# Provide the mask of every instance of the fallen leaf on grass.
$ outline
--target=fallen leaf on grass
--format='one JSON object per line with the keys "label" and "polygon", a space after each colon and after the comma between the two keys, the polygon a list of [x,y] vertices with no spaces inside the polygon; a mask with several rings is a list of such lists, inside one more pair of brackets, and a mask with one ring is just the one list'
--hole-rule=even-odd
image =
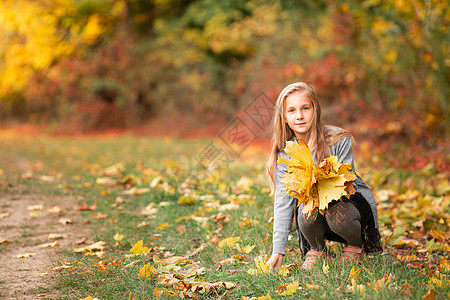
{"label": "fallen leaf on grass", "polygon": [[385,288],[386,285],[391,282],[392,276],[391,278],[392,274],[391,273],[387,274],[384,274],[382,278],[370,284],[369,282],[368,286],[373,288],[374,291],[378,291],[384,288]]}
{"label": "fallen leaf on grass", "polygon": [[436,294],[433,289],[430,289],[428,292],[428,293],[423,296],[423,300],[434,300],[436,296]]}
{"label": "fallen leaf on grass", "polygon": [[97,214],[93,214],[90,216],[94,219],[103,219],[107,218],[107,216],[109,215],[98,212]]}
{"label": "fallen leaf on grass", "polygon": [[293,283],[287,284],[283,284],[278,286],[278,287],[280,290],[275,291],[279,294],[283,296],[287,296],[295,294],[297,292],[299,285],[299,283],[295,281]]}
{"label": "fallen leaf on grass", "polygon": [[183,196],[183,195],[179,197],[177,201],[178,204],[187,205],[192,205],[196,203],[197,201],[194,197],[190,196]]}
{"label": "fallen leaf on grass", "polygon": [[28,206],[26,209],[29,211],[38,211],[43,209],[43,206],[41,205],[30,205],[32,206]]}
{"label": "fallen leaf on grass", "polygon": [[306,288],[309,289],[320,289],[321,287],[317,285],[313,284],[305,284]]}
{"label": "fallen leaf on grass", "polygon": [[88,206],[86,202],[84,202],[82,203],[74,209],[81,211],[92,211],[96,209],[97,208],[97,204],[95,203],[90,206]]}
{"label": "fallen leaf on grass", "polygon": [[237,204],[233,203],[230,203],[222,205],[218,208],[220,210],[218,211],[234,210],[238,209],[241,207]]}
{"label": "fallen leaf on grass", "polygon": [[247,245],[242,248],[240,246],[237,242],[235,245],[237,250],[241,253],[247,254],[251,252],[255,247],[257,245]]}
{"label": "fallen leaf on grass", "polygon": [[140,222],[137,226],[138,227],[146,226],[150,224],[149,223],[145,221]]}
{"label": "fallen leaf on grass", "polygon": [[252,275],[256,275],[260,273],[269,273],[270,271],[270,267],[263,262],[266,260],[261,257],[256,257],[254,260],[255,266],[256,264],[256,269],[250,269],[246,272]]}
{"label": "fallen leaf on grass", "polygon": [[139,254],[141,253],[146,254],[148,253],[150,249],[147,247],[143,246],[143,240],[139,240],[130,250],[131,253],[134,254]]}
{"label": "fallen leaf on grass", "polygon": [[156,229],[156,230],[160,230],[161,231],[167,228],[168,227],[168,223],[159,223],[159,225]]}
{"label": "fallen leaf on grass", "polygon": [[99,299],[91,296],[89,296],[85,298],[81,298],[80,300],[97,300]]}
{"label": "fallen leaf on grass", "polygon": [[323,263],[322,269],[325,275],[328,275],[329,271],[329,266],[326,262],[325,259]]}
{"label": "fallen leaf on grass", "polygon": [[115,239],[113,240],[120,241],[124,238],[124,235],[117,233],[116,233],[113,238]]}
{"label": "fallen leaf on grass", "polygon": [[224,246],[231,248],[234,246],[236,242],[240,241],[240,237],[229,237],[231,238],[226,238],[222,240],[218,243],[218,246],[221,248],[226,247]]}
{"label": "fallen leaf on grass", "polygon": [[123,163],[118,163],[113,165],[112,165],[104,169],[103,171],[106,176],[114,176],[121,175],[125,168]]}
{"label": "fallen leaf on grass", "polygon": [[50,183],[55,181],[55,178],[56,177],[47,175],[43,175],[39,177],[39,181],[40,179],[41,181]]}
{"label": "fallen leaf on grass", "polygon": [[153,207],[155,204],[153,202],[151,203],[142,210],[141,213],[145,215],[155,215],[158,211],[158,209]]}
{"label": "fallen leaf on grass", "polygon": [[115,186],[117,183],[117,181],[109,177],[101,177],[96,179],[96,184],[108,186]]}
{"label": "fallen leaf on grass", "polygon": [[68,218],[61,218],[57,221],[63,225],[72,224],[72,220]]}
{"label": "fallen leaf on grass", "polygon": [[141,195],[150,192],[150,188],[143,188],[131,187],[133,188],[123,191],[124,196],[125,195],[132,195],[130,196]]}
{"label": "fallen leaf on grass", "polygon": [[46,210],[50,213],[52,213],[56,214],[66,212],[66,210],[65,209],[61,209],[59,206],[55,206],[52,208]]}
{"label": "fallen leaf on grass", "polygon": [[361,278],[360,274],[361,270],[357,269],[356,271],[354,267],[352,267],[348,280],[356,279]]}
{"label": "fallen leaf on grass", "polygon": [[351,284],[348,284],[347,287],[347,291],[350,292],[354,293],[365,294],[365,289],[364,285],[360,284],[357,284],[355,279],[351,279]]}
{"label": "fallen leaf on grass", "polygon": [[56,241],[51,243],[46,243],[38,245],[38,247],[44,248],[48,248],[50,247],[52,248],[59,245],[60,244]]}
{"label": "fallen leaf on grass", "polygon": [[19,254],[13,257],[20,258],[27,258],[36,256],[36,254],[34,253],[26,253],[22,254]]}

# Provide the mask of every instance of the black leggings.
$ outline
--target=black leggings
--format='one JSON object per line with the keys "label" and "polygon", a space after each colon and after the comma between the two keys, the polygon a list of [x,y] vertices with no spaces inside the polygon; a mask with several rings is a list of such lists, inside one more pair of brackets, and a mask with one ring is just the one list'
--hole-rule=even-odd
{"label": "black leggings", "polygon": [[370,206],[361,194],[357,193],[347,198],[343,196],[343,201],[333,201],[325,211],[324,216],[318,213],[314,213],[308,216],[299,212],[298,223],[300,230],[310,245],[312,249],[321,250],[325,249],[325,239],[346,243],[349,245],[361,247],[363,244],[363,237],[362,230],[368,223],[373,218]]}

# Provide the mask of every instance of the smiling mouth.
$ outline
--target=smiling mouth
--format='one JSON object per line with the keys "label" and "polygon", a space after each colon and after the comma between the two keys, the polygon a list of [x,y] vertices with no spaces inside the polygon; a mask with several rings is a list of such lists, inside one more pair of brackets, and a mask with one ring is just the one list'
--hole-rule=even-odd
{"label": "smiling mouth", "polygon": [[296,125],[303,126],[301,125],[306,125],[306,123],[296,123],[298,124],[294,124]]}

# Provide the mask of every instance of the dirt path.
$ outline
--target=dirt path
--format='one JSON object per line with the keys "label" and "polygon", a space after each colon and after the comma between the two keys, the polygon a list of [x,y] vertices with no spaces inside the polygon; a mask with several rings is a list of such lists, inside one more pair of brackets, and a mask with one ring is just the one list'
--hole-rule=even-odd
{"label": "dirt path", "polygon": [[[81,216],[74,208],[79,200],[76,196],[48,196],[23,194],[13,186],[2,195],[0,192],[0,299],[32,299],[65,297],[56,291],[48,288],[55,283],[54,276],[56,272],[52,269],[61,263],[59,259],[64,251],[79,247],[75,242],[80,240],[84,236],[89,236],[89,227],[83,226]],[[3,168],[13,173],[23,172],[33,169],[30,163],[25,159],[0,152],[0,157],[3,162]],[[72,224],[63,225],[59,220],[63,218],[72,219]],[[55,242],[59,245],[52,247],[39,247],[43,244]],[[55,239],[48,238],[50,234],[56,234],[63,235],[63,238]],[[33,252],[35,256],[24,258],[18,258],[17,256]],[[57,206],[66,211],[56,212],[47,211]],[[30,210],[31,206],[41,205],[42,209]]]}
{"label": "dirt path", "polygon": [[[75,247],[79,247],[74,242],[89,234],[87,228],[82,226],[81,216],[73,208],[77,201],[75,196],[65,197],[58,196],[52,197],[45,197],[37,195],[9,195],[0,198],[2,217],[0,221],[0,240],[5,239],[9,241],[0,244],[0,299],[21,299],[52,298],[65,295],[58,295],[48,289],[53,280],[55,272],[53,268],[61,263],[57,259],[65,249],[70,251]],[[47,210],[56,206],[66,209],[66,213],[52,213]],[[60,244],[54,247],[40,247],[39,245],[56,241]],[[68,218],[72,220],[72,224],[64,225],[58,221],[62,218]],[[16,256],[33,252],[35,256],[20,259]],[[42,205],[43,209],[31,211],[26,208],[37,205]],[[48,234],[58,234],[65,236],[59,239],[50,239]]]}

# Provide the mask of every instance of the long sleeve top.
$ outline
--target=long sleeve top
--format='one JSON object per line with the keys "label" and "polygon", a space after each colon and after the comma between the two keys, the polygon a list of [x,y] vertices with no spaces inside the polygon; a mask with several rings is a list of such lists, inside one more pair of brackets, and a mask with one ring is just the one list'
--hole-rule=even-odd
{"label": "long sleeve top", "polygon": [[[276,185],[274,197],[274,212],[273,235],[273,253],[285,254],[287,241],[294,215],[295,211],[301,212],[303,205],[301,204],[298,210],[295,209],[299,200],[291,196],[287,195],[283,189],[283,185],[280,181],[287,171],[287,166],[283,163],[277,163],[276,168]],[[355,171],[353,157],[353,153],[351,145],[351,140],[348,136],[344,136],[336,143],[329,147],[331,155],[338,156],[338,161],[342,163],[351,165],[351,173],[356,174],[356,179],[353,184],[357,192],[358,192],[366,199],[370,206],[374,218],[375,228],[378,228],[378,224],[377,209],[375,199],[370,189],[359,175]],[[280,151],[277,156],[277,158],[290,158],[284,151]],[[303,237],[299,231],[299,235],[304,241]],[[301,240],[299,244],[303,244]]]}

